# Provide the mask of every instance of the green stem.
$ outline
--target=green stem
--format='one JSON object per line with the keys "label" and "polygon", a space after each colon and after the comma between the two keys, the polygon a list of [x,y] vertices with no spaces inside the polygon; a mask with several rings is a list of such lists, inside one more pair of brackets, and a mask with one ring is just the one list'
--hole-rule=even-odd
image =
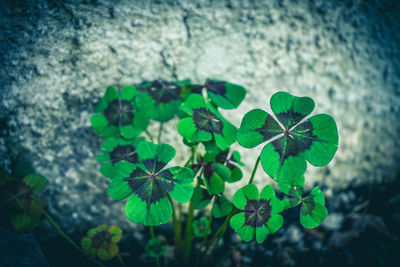
{"label": "green stem", "polygon": [[181,239],[181,232],[177,218],[175,209],[174,204],[171,197],[167,192],[166,195],[172,207],[172,218],[174,237],[174,259],[177,259],[178,254],[179,255]]}
{"label": "green stem", "polygon": [[185,248],[184,261],[186,265],[188,262],[191,250],[191,246],[193,238],[192,233],[192,224],[194,216],[194,206],[192,202],[193,201],[190,201],[189,206],[188,215],[186,225],[184,241],[185,240]]}
{"label": "green stem", "polygon": [[[207,244],[204,252],[203,255],[206,256],[208,251],[211,247],[213,243],[214,243],[214,245],[212,249],[212,251],[215,249],[217,244],[218,244],[219,240],[224,234],[227,228],[229,222],[232,217],[235,213],[237,209],[234,206],[230,214],[227,216],[225,221],[224,222]],[[206,260],[209,258],[207,257],[204,259]],[[215,241],[215,244],[214,242]],[[212,255],[212,252],[211,253]]]}
{"label": "green stem", "polygon": [[251,184],[253,181],[256,171],[260,161],[260,155],[257,159],[252,172],[251,175],[250,179],[248,183],[249,184]]}
{"label": "green stem", "polygon": [[[85,255],[85,254],[81,248],[67,235],[63,232],[59,226],[51,217],[47,212],[43,210],[42,213],[46,218],[53,226],[61,236],[65,239],[75,248],[83,254]],[[104,267],[106,267],[107,266],[101,263],[96,260],[92,259],[91,261],[92,261],[98,265]]]}
{"label": "green stem", "polygon": [[149,227],[150,231],[150,234],[152,239],[156,239],[156,238],[153,226],[151,226]]}
{"label": "green stem", "polygon": [[145,131],[146,134],[149,138],[152,143],[154,142],[154,140],[152,136],[148,130],[146,128]]}
{"label": "green stem", "polygon": [[160,124],[157,140],[157,143],[160,144],[161,143],[161,139],[163,128],[163,124],[161,121]]}
{"label": "green stem", "polygon": [[[151,237],[152,239],[156,239],[156,238],[153,226],[150,226],[149,228]],[[157,267],[160,267],[160,263],[159,258],[161,257],[156,257],[156,263]]]}
{"label": "green stem", "polygon": [[216,198],[214,197],[212,200],[211,210],[210,211],[210,215],[206,231],[206,234],[203,239],[200,245],[198,252],[196,256],[196,262],[198,262],[201,252],[201,251],[205,244],[207,240],[211,227],[213,217],[213,213],[212,213],[214,206]]}
{"label": "green stem", "polygon": [[62,237],[63,237],[74,247],[78,250],[83,253],[83,250],[68,236],[62,231],[58,225],[50,216],[47,212],[43,210],[43,213],[46,218],[54,227],[59,233]]}
{"label": "green stem", "polygon": [[126,266],[120,254],[117,255],[117,256],[120,263],[122,267],[126,267]]}
{"label": "green stem", "polygon": [[238,243],[226,253],[220,258],[221,259],[217,261],[216,266],[219,266],[219,264],[234,252],[244,241],[242,240]]}

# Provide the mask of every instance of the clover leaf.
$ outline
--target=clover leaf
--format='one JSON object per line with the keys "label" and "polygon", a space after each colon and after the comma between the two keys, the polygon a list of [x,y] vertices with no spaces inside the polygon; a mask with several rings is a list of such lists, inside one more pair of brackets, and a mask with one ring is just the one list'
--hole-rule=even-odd
{"label": "clover leaf", "polygon": [[[215,162],[220,163],[226,166],[230,170],[230,174],[228,177],[224,177],[224,180],[229,183],[233,183],[238,181],[242,178],[243,174],[238,165],[243,165],[239,151],[234,151],[230,153],[229,149],[223,151],[218,148],[212,147],[208,144],[206,146],[206,153],[204,157],[205,161],[211,162]],[[211,142],[206,142],[209,143]]]}
{"label": "clover leaf", "polygon": [[194,207],[194,209],[202,209],[206,207],[211,201],[212,197],[213,196],[209,194],[207,190],[201,187],[195,187],[193,193],[191,200]]}
{"label": "clover leaf", "polygon": [[16,200],[15,205],[16,208],[11,216],[11,223],[15,229],[19,232],[27,232],[31,231],[38,226],[44,207],[42,201],[36,197],[32,197],[34,198],[29,198]]}
{"label": "clover leaf", "polygon": [[304,186],[305,179],[304,176],[299,179],[291,182],[292,183],[278,183],[279,189],[284,193],[290,196],[292,198],[287,198],[282,201],[286,209],[292,208],[297,206],[301,203],[302,205],[300,211],[300,221],[301,225],[305,228],[314,228],[321,224],[327,216],[327,210],[325,206],[324,207],[325,198],[323,194],[318,187],[314,188],[309,195],[303,198]]}
{"label": "clover leaf", "polygon": [[97,155],[96,160],[101,163],[103,163],[100,168],[100,172],[106,177],[112,179],[113,177],[113,166],[118,162],[123,160],[129,162],[134,163],[138,163],[137,146],[146,139],[142,137],[138,137],[132,140],[127,140],[120,138],[114,138],[112,137],[105,140],[102,145],[100,149],[100,153]]}
{"label": "clover leaf", "polygon": [[325,206],[324,207],[325,199],[324,195],[321,191],[317,185],[311,192],[308,196],[303,199],[301,208],[300,213],[300,221],[301,225],[305,228],[314,228],[321,224],[327,216],[328,212]]}
{"label": "clover leaf", "polygon": [[200,169],[203,168],[203,175],[198,179],[200,183],[205,185],[209,193],[213,195],[218,194],[223,192],[225,188],[224,182],[230,179],[231,175],[230,169],[226,166],[220,163],[215,163],[213,157],[208,157],[209,154],[206,153],[204,157],[199,156],[196,163],[191,165],[192,170],[197,174]]}
{"label": "clover leaf", "polygon": [[36,171],[34,167],[32,165],[30,161],[23,159],[16,162],[15,166],[13,163],[12,170],[12,176],[22,179],[24,177],[30,174],[32,174],[36,173]]}
{"label": "clover leaf", "polygon": [[118,243],[122,236],[122,230],[116,225],[107,226],[103,224],[89,230],[86,236],[81,239],[81,245],[84,252],[89,258],[93,259],[97,257],[101,260],[105,261],[111,259],[117,255],[119,251]]}
{"label": "clover leaf", "polygon": [[[6,211],[2,214],[10,219],[13,227],[19,232],[28,232],[36,228],[41,218],[44,206],[41,200],[34,195],[43,192],[49,181],[44,177],[35,173],[27,175],[22,179],[13,177],[8,172],[3,169],[0,169],[0,185],[2,193],[0,196],[0,201],[1,207]],[[24,168],[18,170],[24,170],[25,171],[14,171],[14,175],[19,174],[31,173],[34,168]],[[27,167],[26,162],[23,165]],[[23,166],[18,164],[15,166]],[[25,172],[26,169],[30,172]]]}
{"label": "clover leaf", "polygon": [[231,83],[224,81],[220,81],[212,79],[208,79],[203,86],[207,91],[207,95],[215,105],[221,108],[226,109],[233,109],[237,108],[246,96],[246,91],[244,87]]}
{"label": "clover leaf", "polygon": [[196,237],[203,237],[211,233],[211,229],[208,229],[208,233],[207,234],[208,222],[208,218],[204,217],[199,218],[201,219],[195,220],[193,221],[192,226],[193,232]]}
{"label": "clover leaf", "polygon": [[148,125],[149,121],[141,112],[137,111],[134,103],[134,99],[137,94],[137,89],[132,86],[124,86],[120,94],[113,86],[108,87],[104,96],[95,109],[96,114],[92,115],[90,120],[93,128],[99,135],[106,138],[119,136],[120,133],[124,138],[131,139],[139,135]]}
{"label": "clover leaf", "polygon": [[21,184],[19,189],[20,193],[25,192],[31,191],[32,193],[37,194],[43,192],[45,188],[46,188],[48,184],[48,180],[43,176],[38,174],[32,174],[25,176],[22,180],[22,184]]}
{"label": "clover leaf", "polygon": [[306,161],[315,166],[324,166],[330,162],[337,150],[338,140],[338,134],[336,124],[332,117],[326,114],[320,114],[303,121],[314,109],[314,101],[308,97],[297,97],[285,92],[278,92],[272,96],[270,102],[272,110],[283,127],[270,115],[265,111],[258,109],[251,110],[243,118],[237,137],[239,144],[247,148],[252,148],[266,141],[270,141],[264,147],[261,153],[261,162],[264,169],[267,174],[278,182],[290,182],[300,178],[304,173],[307,166]]}
{"label": "clover leaf", "polygon": [[145,250],[148,255],[152,257],[157,258],[161,256],[165,255],[166,249],[166,248],[162,242],[158,239],[157,239],[154,238],[149,240],[145,247]]}
{"label": "clover leaf", "polygon": [[293,181],[290,183],[278,183],[278,186],[281,191],[286,194],[290,196],[290,198],[283,199],[283,204],[284,202],[285,209],[287,209],[295,207],[300,204],[304,189],[303,190],[305,179],[303,175],[300,179]]}
{"label": "clover leaf", "polygon": [[190,81],[186,80],[178,82],[168,82],[160,80],[155,80],[155,81],[142,84],[139,88],[140,93],[138,95],[135,101],[139,109],[145,112],[151,118],[157,121],[164,122],[168,121],[173,118],[177,111],[181,102],[181,96],[184,92],[183,91],[183,87]]}
{"label": "clover leaf", "polygon": [[215,218],[219,218],[227,216],[232,210],[233,206],[232,202],[223,196],[218,196],[215,201],[214,206],[212,211],[213,215]]}
{"label": "clover leaf", "polygon": [[185,117],[180,120],[178,124],[178,131],[182,137],[184,137],[189,143],[209,141],[214,139],[218,147],[223,150],[227,149],[232,144],[236,141],[236,127],[230,123],[220,115],[216,108],[209,103],[206,103],[203,97],[197,94],[191,94],[180,107],[180,110],[186,113],[190,117]]}
{"label": "clover leaf", "polygon": [[244,241],[248,241],[252,240],[255,234],[257,243],[262,243],[270,233],[272,234],[279,230],[283,223],[283,217],[279,213],[283,211],[283,205],[279,199],[275,197],[275,193],[273,189],[270,185],[265,186],[259,197],[259,192],[257,188],[254,184],[249,184],[236,192],[233,198],[234,205],[239,209],[239,213],[233,216],[230,221],[230,225],[239,235]]}
{"label": "clover leaf", "polygon": [[167,197],[168,194],[177,201],[183,203],[189,201],[192,196],[193,190],[193,172],[189,168],[177,167],[173,167],[163,170],[163,168],[175,155],[175,149],[169,145],[163,144],[158,145],[148,142],[142,142],[138,145],[137,150],[140,164],[134,164],[124,161],[120,161],[114,165],[114,175],[109,185],[108,192],[111,197],[117,200],[121,200],[129,197],[125,207],[125,213],[128,219],[134,222],[143,224],[147,226],[155,226],[167,223],[172,215],[172,210],[171,205]]}

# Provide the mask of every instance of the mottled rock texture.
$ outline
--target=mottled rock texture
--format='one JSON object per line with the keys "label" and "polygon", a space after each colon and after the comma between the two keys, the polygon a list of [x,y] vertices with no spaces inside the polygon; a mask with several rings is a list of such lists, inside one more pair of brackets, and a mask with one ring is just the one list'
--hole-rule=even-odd
{"label": "mottled rock texture", "polygon": [[[255,107],[269,110],[269,98],[275,91],[284,90],[296,95],[313,97],[316,103],[315,113],[330,113],[337,122],[340,138],[339,149],[335,158],[328,166],[320,168],[309,166],[306,174],[308,187],[316,182],[332,189],[342,189],[354,182],[360,184],[393,179],[399,173],[400,147],[400,52],[399,2],[395,1],[156,1],[94,1],[8,1],[0,3],[0,78],[1,82],[0,109],[0,164],[8,167],[12,159],[22,156],[32,161],[37,170],[49,179],[49,187],[42,196],[50,212],[56,215],[63,226],[71,231],[100,223],[116,223],[127,229],[135,226],[124,218],[123,202],[111,200],[106,193],[108,181],[98,173],[99,165],[94,159],[102,141],[90,127],[89,118],[94,106],[103,94],[107,85],[120,86],[160,78],[168,80],[190,78],[196,82],[202,82],[208,77],[223,79],[243,85],[248,89],[248,95],[238,110],[224,112],[237,127],[244,114]],[[166,127],[163,141],[177,146],[176,163],[183,162],[188,156],[176,131],[176,119]],[[238,147],[242,153],[247,178],[262,146],[250,151]],[[271,181],[260,167],[255,182],[260,185]],[[238,188],[239,184],[229,188]]]}

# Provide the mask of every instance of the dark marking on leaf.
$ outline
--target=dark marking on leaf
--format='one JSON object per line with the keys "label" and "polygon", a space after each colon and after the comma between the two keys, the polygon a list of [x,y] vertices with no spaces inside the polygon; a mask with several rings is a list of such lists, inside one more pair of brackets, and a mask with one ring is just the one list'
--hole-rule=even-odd
{"label": "dark marking on leaf", "polygon": [[137,167],[130,175],[130,177],[123,179],[128,182],[128,184],[132,190],[142,201],[146,202],[148,209],[151,204],[159,202],[165,195],[164,191],[171,192],[173,189],[175,180],[172,174],[169,170],[165,170],[159,173],[148,173]]}
{"label": "dark marking on leaf", "polygon": [[282,162],[291,156],[296,157],[299,153],[300,152],[298,147],[296,143],[291,136],[283,136],[283,137],[273,141],[273,142],[270,143],[273,145],[275,151],[279,153],[281,162]]}
{"label": "dark marking on leaf", "polygon": [[179,96],[181,93],[181,88],[178,84],[171,82],[156,80],[147,88],[147,91],[150,95],[155,101],[156,105],[162,103],[168,103],[177,100],[179,100]]}
{"label": "dark marking on leaf", "polygon": [[105,230],[97,233],[92,237],[91,236],[92,243],[91,247],[98,249],[100,248],[104,249],[108,249],[109,246],[111,242],[112,234],[109,232]]}
{"label": "dark marking on leaf", "polygon": [[313,140],[318,140],[317,136],[313,135],[313,131],[314,129],[311,123],[308,120],[299,125],[292,131],[294,140],[295,140],[300,150],[303,151],[309,150],[313,142]]}
{"label": "dark marking on leaf", "polygon": [[212,81],[208,81],[205,85],[205,86],[207,89],[209,91],[215,94],[223,96],[226,94],[226,89],[225,82],[221,81],[216,81],[218,82]]}
{"label": "dark marking on leaf", "polygon": [[204,176],[208,181],[214,173],[215,172],[212,168],[212,164],[211,163],[207,163],[203,166],[203,170]]}
{"label": "dark marking on leaf", "polygon": [[127,125],[132,123],[134,118],[134,112],[132,107],[132,103],[130,101],[118,99],[116,99],[109,103],[107,107],[104,111],[104,115],[107,119],[110,125],[118,126],[122,126]]}
{"label": "dark marking on leaf", "polygon": [[263,125],[258,129],[255,130],[262,135],[263,135],[263,140],[265,140],[265,141],[270,139],[278,134],[283,132],[283,130],[275,120],[272,116],[267,116],[267,118],[265,120]]}
{"label": "dark marking on leaf", "polygon": [[212,112],[208,109],[204,108],[200,108],[198,109],[194,109],[193,112],[193,120],[197,130],[202,130],[211,133],[222,134],[223,126],[223,124],[221,120]]}
{"label": "dark marking on leaf", "polygon": [[248,199],[246,204],[245,209],[243,212],[245,213],[245,223],[243,224],[253,227],[260,227],[266,223],[271,217],[271,207],[269,199],[268,201],[264,199],[256,200],[252,200]]}
{"label": "dark marking on leaf", "polygon": [[163,188],[165,191],[169,192],[173,191],[175,184],[176,181],[171,172],[168,169],[164,170],[155,176],[158,182]]}
{"label": "dark marking on leaf", "polygon": [[126,161],[133,163],[137,163],[138,161],[138,157],[136,149],[133,145],[119,145],[113,149],[110,153],[110,158],[112,165],[113,165],[119,161],[123,160]]}
{"label": "dark marking on leaf", "polygon": [[305,116],[302,114],[297,112],[293,112],[293,111],[291,108],[289,111],[280,113],[276,115],[279,121],[281,121],[284,126],[288,128],[285,129],[288,130],[303,119]]}
{"label": "dark marking on leaf", "polygon": [[157,172],[163,168],[166,164],[166,163],[159,161],[158,162],[156,158],[152,158],[148,159],[145,159],[141,161],[144,165],[148,171],[153,172]]}

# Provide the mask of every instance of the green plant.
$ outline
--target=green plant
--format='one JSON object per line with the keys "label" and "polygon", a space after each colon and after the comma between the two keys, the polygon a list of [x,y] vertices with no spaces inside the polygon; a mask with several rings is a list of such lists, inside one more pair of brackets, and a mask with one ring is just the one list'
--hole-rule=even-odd
{"label": "green plant", "polygon": [[111,226],[107,228],[104,224],[92,229],[88,233],[88,237],[84,237],[81,242],[82,248],[67,235],[54,220],[46,210],[45,206],[38,195],[43,192],[48,184],[48,180],[43,176],[37,173],[31,164],[27,161],[23,160],[16,163],[13,167],[11,173],[0,167],[0,210],[2,217],[1,225],[6,227],[10,226],[18,232],[23,233],[30,232],[39,226],[41,218],[45,217],[61,236],[76,249],[87,256],[89,260],[100,266],[106,266],[95,259],[96,255],[100,260],[108,260],[115,256],[117,256],[122,266],[125,266],[118,252],[117,244],[122,235],[122,231],[116,226]]}
{"label": "green plant", "polygon": [[[323,194],[317,186],[309,194],[304,196],[304,175],[308,162],[315,166],[323,166],[329,163],[337,150],[338,136],[336,125],[332,117],[322,114],[308,118],[315,106],[314,101],[307,97],[297,97],[285,92],[278,92],[271,97],[271,108],[277,119],[260,109],[251,110],[244,116],[239,130],[223,116],[218,109],[236,109],[246,96],[244,87],[227,82],[209,79],[202,85],[193,84],[188,80],[174,82],[158,81],[147,82],[134,86],[125,86],[120,92],[110,86],[96,108],[91,120],[92,126],[99,135],[106,138],[96,159],[102,164],[99,171],[110,180],[108,192],[111,197],[118,200],[128,199],[125,206],[126,217],[133,222],[149,226],[151,237],[146,247],[147,253],[156,259],[156,264],[160,265],[159,258],[164,256],[165,248],[155,236],[153,227],[168,223],[172,216],[174,254],[173,259],[165,259],[180,264],[205,264],[217,259],[216,249],[229,224],[245,242],[255,238],[258,243],[264,242],[268,235],[277,232],[283,224],[283,217],[278,213],[301,204],[300,222],[304,228],[317,227],[327,216]],[[231,203],[225,192],[228,184],[240,181],[243,176],[239,151],[231,151],[231,145],[237,140],[244,148],[252,148],[262,143],[267,142],[256,161],[247,185],[236,192]],[[192,152],[185,165],[164,169],[165,165],[175,157],[175,148],[162,143],[163,124],[176,116],[180,117],[176,129],[183,138],[183,142]],[[260,160],[266,173],[278,183],[278,187],[287,197],[281,200],[276,197],[272,185],[265,186],[260,195],[256,186],[252,183]],[[157,136],[146,130],[151,119],[160,123]],[[224,218],[224,223],[214,231],[213,218]],[[231,254],[240,242],[219,259],[218,264]],[[199,211],[211,205],[208,212]],[[208,213],[208,218],[200,216]],[[197,247],[193,249],[193,241]]]}
{"label": "green plant", "polygon": [[87,232],[87,236],[83,237],[81,241],[81,245],[85,254],[90,258],[93,259],[96,257],[103,261],[108,260],[118,255],[119,250],[118,243],[122,236],[122,231],[117,225],[112,225],[108,227],[104,224],[103,224],[91,229]]}

